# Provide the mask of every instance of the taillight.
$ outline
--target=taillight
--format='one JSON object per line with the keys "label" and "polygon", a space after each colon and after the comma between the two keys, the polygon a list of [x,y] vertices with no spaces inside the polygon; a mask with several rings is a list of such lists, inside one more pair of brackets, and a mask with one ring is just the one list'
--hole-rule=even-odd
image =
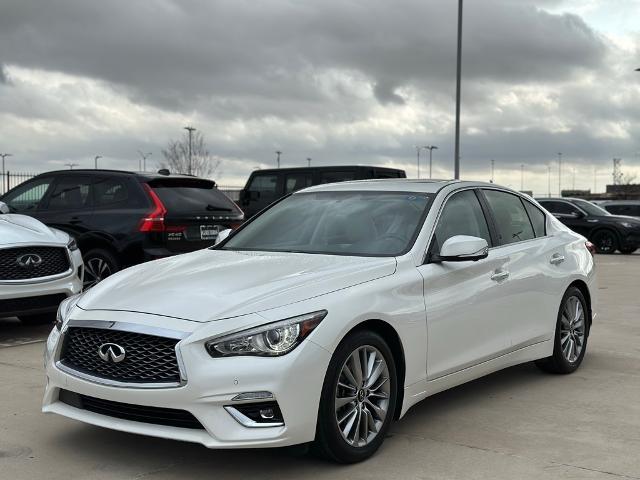
{"label": "taillight", "polygon": [[166,231],[164,222],[167,211],[162,202],[158,196],[149,185],[145,183],[143,187],[152,201],[154,208],[145,218],[141,219],[139,227],[139,232],[162,232]]}
{"label": "taillight", "polygon": [[586,241],[585,244],[586,247],[593,257],[595,255],[596,251],[595,245],[589,241]]}

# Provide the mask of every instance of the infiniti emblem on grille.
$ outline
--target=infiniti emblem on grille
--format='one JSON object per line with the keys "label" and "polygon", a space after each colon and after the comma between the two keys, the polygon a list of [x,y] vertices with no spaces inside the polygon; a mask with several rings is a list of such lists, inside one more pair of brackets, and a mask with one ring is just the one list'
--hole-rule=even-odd
{"label": "infiniti emblem on grille", "polygon": [[105,343],[100,346],[98,350],[98,354],[103,361],[107,362],[116,363],[120,363],[125,359],[126,353],[125,349],[119,345],[114,343]]}
{"label": "infiniti emblem on grille", "polygon": [[38,266],[43,262],[42,258],[38,255],[34,253],[29,253],[19,256],[16,260],[16,262],[20,267],[32,269]]}

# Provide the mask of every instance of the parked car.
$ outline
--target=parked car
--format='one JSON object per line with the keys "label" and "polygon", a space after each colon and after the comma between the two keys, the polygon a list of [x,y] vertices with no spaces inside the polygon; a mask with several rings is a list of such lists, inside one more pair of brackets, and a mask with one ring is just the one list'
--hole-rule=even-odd
{"label": "parked car", "polygon": [[201,443],[210,448],[272,447],[311,442],[315,451],[338,462],[356,462],[371,456],[384,440],[393,419],[401,418],[411,406],[428,396],[508,366],[533,360],[545,371],[567,374],[577,370],[585,354],[597,293],[594,262],[588,242],[541,209],[531,198],[497,185],[471,182],[391,180],[337,183],[309,188],[284,198],[234,231],[221,231],[217,247],[137,266],[111,276],[90,290],[63,303],[47,345],[46,366],[47,382],[43,410],[116,430]]}
{"label": "parked car", "polygon": [[33,218],[27,216],[11,214],[7,205],[0,201],[0,318],[17,316],[24,324],[53,323],[55,319],[55,312],[62,301],[72,295],[78,294],[82,290],[83,264],[76,242],[64,232],[50,228]]}
{"label": "parked car", "polygon": [[213,245],[220,230],[237,227],[243,220],[242,211],[217,188],[215,182],[195,177],[162,173],[138,173],[109,170],[65,170],[41,174],[9,191],[1,198],[15,212],[30,215],[50,226],[65,231],[75,238],[82,252],[86,267],[85,289],[123,268],[145,261],[204,248]]}
{"label": "parked car", "polygon": [[239,204],[243,210],[247,219],[251,217],[272,203],[286,195],[310,186],[329,183],[366,179],[399,178],[407,178],[404,170],[383,167],[363,166],[320,166],[316,167],[290,168],[257,170],[252,172],[244,188],[241,190]]}
{"label": "parked car", "polygon": [[614,215],[620,215],[636,217],[640,218],[640,200],[604,200],[606,201],[601,201],[598,205],[610,213]]}
{"label": "parked car", "polygon": [[640,245],[640,221],[630,217],[611,214],[602,207],[582,199],[564,198],[539,198],[538,202],[568,227],[589,239],[595,246],[598,253],[609,254],[613,253],[617,250],[624,254],[633,253]]}

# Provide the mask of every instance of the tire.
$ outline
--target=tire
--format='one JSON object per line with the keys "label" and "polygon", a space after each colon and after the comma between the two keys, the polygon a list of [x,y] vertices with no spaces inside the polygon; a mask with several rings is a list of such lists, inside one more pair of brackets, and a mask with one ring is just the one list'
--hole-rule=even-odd
{"label": "tire", "polygon": [[33,325],[54,324],[56,317],[56,312],[49,312],[45,313],[28,315],[22,315],[18,317],[22,324],[27,325]]}
{"label": "tire", "polygon": [[634,247],[629,247],[621,248],[619,249],[622,254],[628,255],[633,253],[639,248],[636,246],[632,246]]}
{"label": "tire", "polygon": [[613,254],[619,248],[619,244],[617,236],[615,232],[607,229],[603,229],[596,232],[593,236],[591,241],[595,245],[597,253],[602,254]]}
{"label": "tire", "polygon": [[[558,314],[554,339],[554,348],[552,356],[536,361],[536,365],[542,370],[550,373],[563,374],[572,373],[579,368],[586,352],[591,320],[587,303],[581,291],[575,287],[570,287],[564,294]],[[582,314],[579,320],[574,322],[576,315],[574,307],[579,304]],[[574,348],[572,355],[571,349],[567,347],[573,342]]]}
{"label": "tire", "polygon": [[119,270],[119,263],[113,254],[107,250],[103,249],[92,249],[83,255],[84,267],[84,289],[88,289]]}
{"label": "tire", "polygon": [[[383,442],[393,419],[397,397],[397,372],[392,352],[382,337],[374,332],[363,330],[354,333],[345,338],[336,349],[328,367],[322,390],[319,408],[315,441],[311,447],[314,454],[339,463],[354,463],[362,461],[373,455]],[[362,387],[358,390],[344,387],[356,383],[359,376],[354,363],[356,358],[362,358],[366,358],[371,362],[371,354],[375,360],[369,372],[380,372],[376,379],[371,378],[373,388],[369,389],[362,388],[366,383],[366,377],[358,384]],[[336,400],[350,398],[354,399],[346,402],[336,408]],[[345,372],[345,367],[353,371],[350,381]],[[358,423],[357,419],[361,414],[363,422]],[[343,430],[347,432],[345,439]],[[377,413],[384,411],[384,415]]]}

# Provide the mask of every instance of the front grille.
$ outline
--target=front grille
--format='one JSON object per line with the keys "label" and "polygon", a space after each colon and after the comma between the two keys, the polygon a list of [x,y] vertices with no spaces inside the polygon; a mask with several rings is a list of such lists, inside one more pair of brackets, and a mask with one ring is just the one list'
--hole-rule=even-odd
{"label": "front grille", "polygon": [[62,247],[41,247],[21,247],[0,249],[0,281],[37,279],[61,274],[69,270],[70,266],[66,248]]}
{"label": "front grille", "polygon": [[61,390],[59,396],[59,400],[73,407],[116,418],[159,425],[193,429],[204,429],[201,423],[189,412],[183,410],[128,404],[106,400],[79,394],[65,390]]}
{"label": "front grille", "polygon": [[0,300],[0,314],[5,315],[9,314],[18,315],[22,313],[43,313],[49,311],[55,311],[59,305],[67,296],[63,294],[54,294],[48,295]]}
{"label": "front grille", "polygon": [[[142,383],[180,383],[180,373],[175,350],[178,339],[168,338],[132,332],[93,328],[70,327],[66,334],[60,360],[63,365],[74,370],[97,377],[121,382]],[[100,347],[108,342],[124,348],[125,354],[124,359],[118,363],[103,360],[99,354]]]}

